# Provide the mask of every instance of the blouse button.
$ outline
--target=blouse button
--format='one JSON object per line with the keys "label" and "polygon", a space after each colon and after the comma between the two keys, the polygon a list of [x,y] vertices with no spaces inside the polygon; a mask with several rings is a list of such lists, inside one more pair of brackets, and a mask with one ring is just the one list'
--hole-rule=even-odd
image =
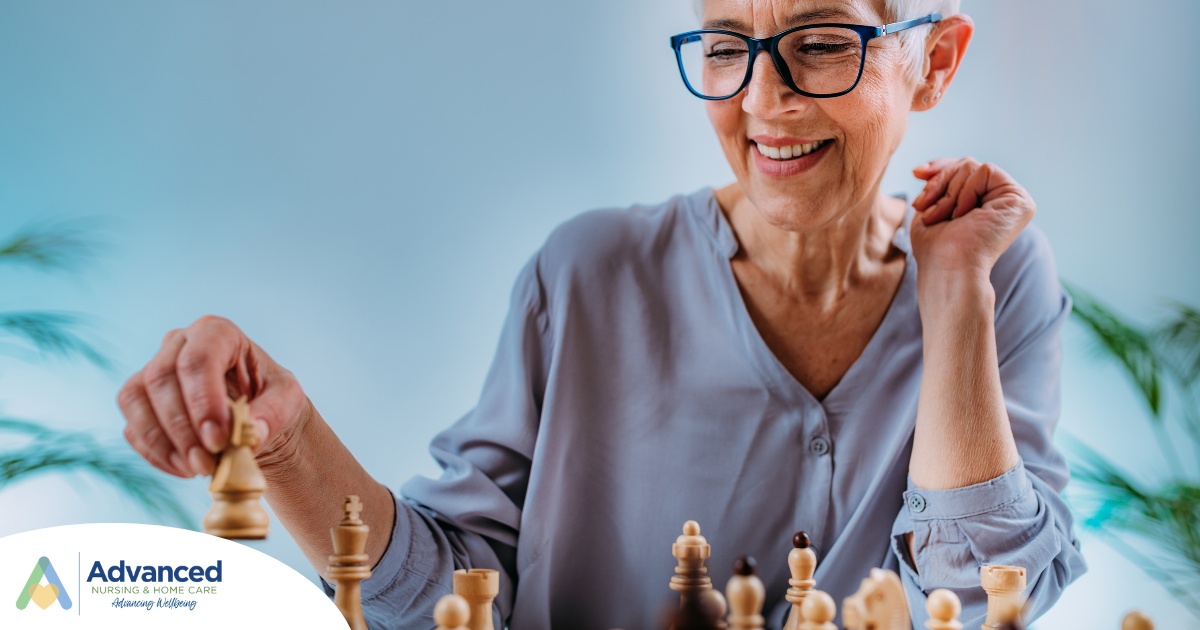
{"label": "blouse button", "polygon": [[821,456],[827,454],[830,450],[830,443],[825,437],[815,437],[810,443],[810,451],[816,455]]}
{"label": "blouse button", "polygon": [[918,513],[923,511],[926,507],[926,500],[922,495],[910,492],[908,500],[908,505],[911,510]]}

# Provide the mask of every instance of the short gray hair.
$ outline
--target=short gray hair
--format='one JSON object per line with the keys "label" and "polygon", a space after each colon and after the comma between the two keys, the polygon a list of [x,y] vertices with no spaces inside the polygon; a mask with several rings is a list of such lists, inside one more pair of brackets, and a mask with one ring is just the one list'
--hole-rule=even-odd
{"label": "short gray hair", "polygon": [[[886,20],[890,23],[924,16],[936,12],[945,17],[959,13],[960,0],[885,0]],[[909,72],[909,78],[916,82],[921,81],[922,75],[925,40],[932,29],[932,25],[922,25],[899,33],[901,49],[905,54]],[[692,0],[697,17],[702,19],[705,0]]]}

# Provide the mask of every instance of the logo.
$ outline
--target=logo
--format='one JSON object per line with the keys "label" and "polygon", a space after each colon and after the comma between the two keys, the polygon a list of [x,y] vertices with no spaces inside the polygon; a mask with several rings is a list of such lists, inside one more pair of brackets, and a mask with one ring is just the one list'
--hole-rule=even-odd
{"label": "logo", "polygon": [[[17,610],[24,610],[31,600],[42,609],[46,609],[57,600],[63,609],[71,609],[72,603],[66,590],[52,565],[47,557],[41,557],[33,569],[25,586],[17,600],[16,604]],[[44,585],[40,583],[44,576],[49,584]]]}

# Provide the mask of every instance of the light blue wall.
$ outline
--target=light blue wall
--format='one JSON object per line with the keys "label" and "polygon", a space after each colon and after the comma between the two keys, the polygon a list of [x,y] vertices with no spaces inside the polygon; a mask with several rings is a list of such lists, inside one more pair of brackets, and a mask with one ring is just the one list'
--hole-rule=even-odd
{"label": "light blue wall", "polygon": [[[52,308],[92,312],[122,373],[111,378],[81,366],[0,361],[0,400],[6,413],[118,435],[123,424],[113,398],[122,379],[151,357],[163,333],[208,312],[229,316],[298,377],[323,414],[370,470],[391,485],[436,468],[424,449],[431,435],[471,407],[487,367],[515,272],[555,224],[587,208],[650,201],[731,179],[700,105],[680,86],[666,38],[695,24],[688,0],[383,2],[325,3],[307,1],[111,2],[0,0],[0,234],[49,217],[101,216],[109,248],[78,278],[0,270],[0,308]],[[933,157],[968,153],[1008,168],[1039,201],[1038,222],[1055,246],[1061,274],[1147,322],[1167,297],[1199,304],[1200,212],[1190,186],[1200,169],[1196,25],[1200,4],[1184,0],[1131,3],[1101,0],[966,2],[979,28],[965,68],[939,108],[914,117],[884,188],[916,193],[908,168]],[[1095,364],[1078,334],[1068,334],[1062,427],[1139,470],[1159,470],[1139,407],[1115,369]],[[1196,622],[1122,558],[1087,537],[1093,571],[1068,593],[1043,627],[1115,627],[1123,610],[1143,605],[1167,628]],[[100,483],[62,478],[30,482],[0,493],[0,535],[61,523],[146,518]],[[279,529],[262,548],[312,575],[294,544]],[[209,504],[200,480],[178,484],[199,512]]]}

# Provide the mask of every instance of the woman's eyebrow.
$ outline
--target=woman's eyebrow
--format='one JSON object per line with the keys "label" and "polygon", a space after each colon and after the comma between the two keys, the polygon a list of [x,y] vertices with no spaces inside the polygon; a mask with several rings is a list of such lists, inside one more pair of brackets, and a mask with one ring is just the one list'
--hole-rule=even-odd
{"label": "woman's eyebrow", "polygon": [[[852,14],[837,8],[829,7],[806,11],[794,14],[784,20],[784,26],[789,27],[820,20],[839,19],[855,19]],[[718,18],[706,21],[703,25],[703,29],[719,29],[740,32],[750,32],[754,30],[738,19]]]}

